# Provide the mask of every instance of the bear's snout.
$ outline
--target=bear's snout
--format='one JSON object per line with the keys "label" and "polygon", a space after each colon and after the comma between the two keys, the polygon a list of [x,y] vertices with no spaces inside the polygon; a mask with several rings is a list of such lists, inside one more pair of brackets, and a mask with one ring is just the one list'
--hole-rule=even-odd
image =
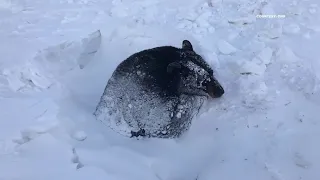
{"label": "bear's snout", "polygon": [[211,81],[207,83],[206,88],[208,94],[213,98],[220,98],[225,92],[223,88],[219,82],[216,80],[215,79],[211,80]]}

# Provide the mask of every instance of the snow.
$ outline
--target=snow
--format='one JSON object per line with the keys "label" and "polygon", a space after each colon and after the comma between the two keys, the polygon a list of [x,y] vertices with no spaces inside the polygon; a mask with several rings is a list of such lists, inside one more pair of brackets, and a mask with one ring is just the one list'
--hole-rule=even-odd
{"label": "snow", "polygon": [[235,52],[238,50],[229,43],[224,40],[220,40],[218,43],[218,47],[219,51],[223,54],[227,54],[226,55],[235,53]]}
{"label": "snow", "polygon": [[[211,179],[282,180],[317,180],[320,176],[320,143],[318,139],[320,133],[318,115],[320,103],[319,45],[319,2],[315,0],[296,1],[284,0],[255,1],[217,0],[208,1],[202,0],[189,1],[183,0],[170,1],[144,0],[133,1],[125,0],[63,0],[57,1],[41,0],[1,0],[0,5],[0,140],[0,180],[87,179],[133,180],[137,179],[160,180],[207,180]],[[163,45],[181,46],[182,39],[189,39],[197,52],[203,55],[215,71],[215,75],[225,88],[226,94],[220,99],[208,102],[202,109],[200,115],[195,119],[190,131],[179,140],[150,139],[131,139],[118,134],[96,121],[92,115],[107,82],[113,71],[120,62],[133,53],[143,49]],[[259,14],[272,15],[273,13],[287,16],[283,18],[254,18]]]}
{"label": "snow", "polygon": [[84,141],[87,137],[86,133],[83,131],[78,131],[73,134],[73,138],[79,141]]}

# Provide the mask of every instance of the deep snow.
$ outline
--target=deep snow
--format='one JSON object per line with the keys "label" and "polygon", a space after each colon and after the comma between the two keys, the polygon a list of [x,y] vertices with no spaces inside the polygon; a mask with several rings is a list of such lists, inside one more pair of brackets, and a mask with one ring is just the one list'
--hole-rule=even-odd
{"label": "deep snow", "polygon": [[[320,66],[318,47],[320,38],[319,2],[315,0],[303,0],[299,1],[283,0],[264,1],[260,0],[213,0],[209,1],[199,0],[192,1],[180,0],[175,1],[139,0],[135,1],[123,0],[104,1],[100,0],[62,0],[58,1],[22,0],[1,0],[0,5],[0,118],[0,180],[80,179],[141,180],[209,180],[213,179],[276,180],[318,180],[320,176],[320,127],[317,113],[320,107],[320,74],[317,70]],[[110,130],[95,120],[92,114],[109,77],[118,64],[132,53],[147,48],[163,45],[180,46],[182,39],[189,39],[198,53],[202,54],[215,70],[217,78],[225,87],[226,93],[221,99],[210,102],[203,107],[201,115],[195,119],[191,129],[186,136],[178,140],[163,140],[153,139],[137,140],[124,137]],[[283,14],[287,17],[280,19],[263,19],[255,18],[257,14]]]}

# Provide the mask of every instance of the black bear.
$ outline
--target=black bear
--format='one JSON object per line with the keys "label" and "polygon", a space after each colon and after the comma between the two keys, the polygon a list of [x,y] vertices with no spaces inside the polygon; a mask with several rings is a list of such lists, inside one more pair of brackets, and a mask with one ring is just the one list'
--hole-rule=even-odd
{"label": "black bear", "polygon": [[224,89],[214,76],[212,68],[206,63],[204,59],[193,50],[193,45],[187,40],[182,41],[182,48],[178,48],[170,46],[163,46],[145,50],[135,53],[119,64],[109,80],[94,114],[96,118],[104,123],[115,131],[124,135],[139,136],[162,138],[178,138],[189,129],[194,115],[199,112],[203,102],[208,98],[220,98],[224,93]]}

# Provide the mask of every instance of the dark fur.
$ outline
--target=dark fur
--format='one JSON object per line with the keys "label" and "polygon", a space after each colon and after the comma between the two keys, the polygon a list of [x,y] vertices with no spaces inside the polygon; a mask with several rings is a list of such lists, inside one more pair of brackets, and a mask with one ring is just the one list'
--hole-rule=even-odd
{"label": "dark fur", "polygon": [[[111,120],[114,124],[124,122],[132,129],[131,136],[147,135],[151,137],[170,138],[176,138],[189,129],[193,117],[198,111],[203,101],[210,96],[218,98],[224,94],[224,90],[218,81],[213,77],[213,71],[203,58],[194,51],[190,42],[185,39],[182,43],[182,48],[178,48],[170,46],[166,46],[149,49],[133,54],[121,63],[116,69],[109,80],[95,113],[98,119],[107,123],[115,130],[117,125],[110,125]],[[135,105],[130,107],[131,104]],[[115,118],[115,120],[110,119]]]}

